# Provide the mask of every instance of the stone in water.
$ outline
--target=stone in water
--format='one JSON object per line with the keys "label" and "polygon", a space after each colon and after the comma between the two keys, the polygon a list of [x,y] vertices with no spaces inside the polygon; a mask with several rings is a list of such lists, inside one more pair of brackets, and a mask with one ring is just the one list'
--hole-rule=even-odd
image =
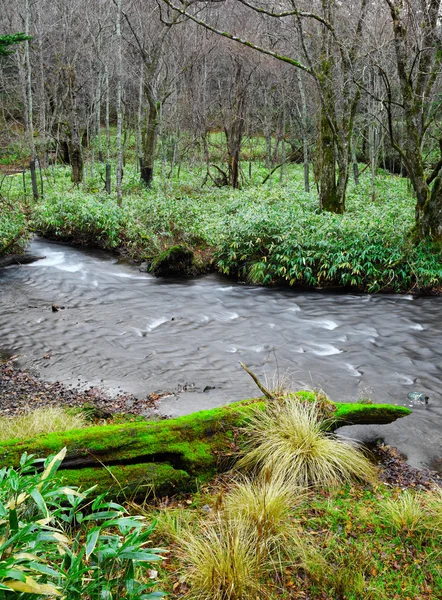
{"label": "stone in water", "polygon": [[409,392],[407,396],[411,401],[416,402],[421,402],[427,404],[428,404],[429,398],[428,396],[423,393],[418,392],[414,391],[415,392]]}

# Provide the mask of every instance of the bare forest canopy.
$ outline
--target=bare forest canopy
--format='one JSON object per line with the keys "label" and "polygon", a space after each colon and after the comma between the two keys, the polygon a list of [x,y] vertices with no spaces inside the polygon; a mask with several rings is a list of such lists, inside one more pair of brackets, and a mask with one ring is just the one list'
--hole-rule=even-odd
{"label": "bare forest canopy", "polygon": [[[185,159],[190,146],[197,146],[207,165],[208,178],[218,185],[240,186],[243,139],[257,136],[265,141],[265,162],[269,173],[289,161],[304,162],[306,191],[310,188],[309,171],[312,167],[322,210],[344,213],[349,176],[357,179],[362,162],[375,179],[379,166],[408,177],[416,200],[415,237],[442,240],[442,204],[441,63],[442,59],[441,0],[347,0],[343,2],[332,0],[218,0],[202,2],[195,0],[71,0],[14,0],[4,4],[0,16],[0,43],[1,145],[4,149],[20,136],[25,136],[32,177],[33,197],[39,197],[35,164],[59,159],[71,165],[74,184],[83,180],[84,149],[94,137],[98,139],[97,159],[107,164],[106,189],[110,192],[111,157],[116,159],[116,190],[118,201],[122,203],[123,155],[128,134],[135,133],[141,181],[149,188],[153,178],[159,138],[170,141],[164,160]],[[223,133],[225,149],[220,161],[212,161],[208,147],[208,135],[214,131]],[[185,134],[189,147],[177,143]],[[116,127],[116,136],[110,136],[110,127]],[[107,135],[96,137],[105,127]]]}

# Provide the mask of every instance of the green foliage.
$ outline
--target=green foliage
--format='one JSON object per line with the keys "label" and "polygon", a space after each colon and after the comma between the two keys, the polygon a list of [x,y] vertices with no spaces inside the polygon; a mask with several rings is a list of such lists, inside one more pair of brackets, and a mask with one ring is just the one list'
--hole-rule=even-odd
{"label": "green foliage", "polygon": [[161,560],[162,549],[147,547],[153,526],[147,526],[143,518],[130,516],[123,507],[100,496],[87,506],[88,491],[82,493],[61,485],[56,474],[65,454],[65,450],[45,460],[43,472],[36,472],[33,456],[22,455],[19,469],[5,468],[0,471],[0,598],[19,598],[66,597],[70,600],[126,598],[132,600],[147,600],[164,596],[158,592],[148,593],[152,583],[144,584],[139,580],[149,564]]}
{"label": "green foliage", "polygon": [[408,490],[402,492],[399,496],[384,503],[383,508],[383,514],[386,525],[399,534],[403,534],[409,537],[414,536],[431,536],[442,537],[442,490],[438,489],[426,494],[421,494]]}
{"label": "green foliage", "polygon": [[10,54],[15,50],[10,47],[23,42],[24,41],[33,39],[31,38],[33,37],[27,36],[23,33],[13,33],[15,34],[0,35],[0,56],[5,56]]}
{"label": "green foliage", "polygon": [[28,238],[28,230],[26,218],[19,206],[8,202],[0,196],[0,256],[9,252],[20,251],[24,246]]}
{"label": "green foliage", "polygon": [[409,290],[414,287],[423,288],[437,287],[442,279],[441,249],[427,241],[414,246],[411,233],[413,222],[412,205],[403,180],[389,176],[379,180],[379,202],[368,202],[368,181],[364,179],[358,188],[351,188],[348,197],[348,211],[343,215],[319,212],[313,199],[300,190],[292,189],[292,193],[283,198],[274,193],[272,200],[258,198],[253,206],[247,205],[226,225],[225,239],[217,253],[218,267],[223,273],[234,275],[250,282],[266,285],[285,282],[291,285],[303,285],[309,287],[325,287],[331,285],[354,287],[372,292]]}
{"label": "green foliage", "polygon": [[[181,168],[179,180],[158,177],[149,191],[140,185],[138,172],[130,165],[125,166],[123,207],[119,209],[114,198],[102,192],[103,165],[96,165],[94,177],[87,177],[82,187],[71,187],[69,169],[58,166],[45,184],[45,195],[32,210],[34,227],[49,236],[65,237],[81,243],[97,243],[106,248],[123,248],[131,257],[151,260],[165,249],[175,245],[183,245],[195,252],[205,251],[206,267],[214,255],[213,266],[222,273],[255,284],[265,285],[280,284],[314,287],[343,286],[371,292],[437,288],[442,280],[441,249],[429,241],[414,243],[412,232],[414,221],[414,203],[404,179],[386,174],[377,176],[377,201],[371,201],[371,180],[364,175],[359,186],[350,183],[347,200],[347,213],[340,215],[319,211],[317,195],[304,193],[301,167],[288,164],[285,184],[260,185],[265,170],[256,165],[252,178],[240,189],[201,187],[202,170]],[[22,184],[19,177],[11,178],[9,195],[18,201],[22,196]]]}

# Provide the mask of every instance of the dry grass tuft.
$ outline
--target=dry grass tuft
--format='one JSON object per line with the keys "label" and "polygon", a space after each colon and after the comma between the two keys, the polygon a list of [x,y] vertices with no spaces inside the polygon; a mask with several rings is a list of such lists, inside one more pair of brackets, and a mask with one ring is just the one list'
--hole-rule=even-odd
{"label": "dry grass tuft", "polygon": [[225,499],[224,509],[231,519],[240,519],[249,523],[256,528],[257,533],[260,538],[267,538],[287,532],[294,523],[292,515],[295,508],[300,506],[305,497],[303,488],[294,488],[283,480],[270,477],[268,473],[254,480],[244,479],[235,483]]}
{"label": "dry grass tuft", "polygon": [[355,478],[363,481],[376,482],[376,469],[364,455],[359,447],[350,442],[339,439],[325,431],[325,422],[320,415],[320,409],[315,402],[302,402],[292,397],[286,397],[283,401],[268,404],[265,411],[258,410],[252,415],[246,428],[249,442],[249,450],[237,464],[241,468],[270,471],[276,479],[282,479],[296,486],[332,487]]}
{"label": "dry grass tuft", "polygon": [[256,550],[257,542],[255,529],[242,520],[232,521],[219,517],[216,522],[201,522],[198,533],[188,532],[181,541],[181,560],[186,569],[186,583],[190,585],[190,591],[185,595],[193,600],[249,600],[260,596],[261,590],[260,580],[264,569],[262,554]]}
{"label": "dry grass tuft", "polygon": [[26,414],[16,417],[0,417],[0,441],[4,441],[12,439],[26,439],[45,434],[83,428],[87,426],[86,420],[83,414],[79,413],[75,414],[67,411],[59,407],[48,407],[37,409]]}
{"label": "dry grass tuft", "polygon": [[421,493],[417,493],[410,490],[403,491],[396,499],[386,500],[383,505],[383,511],[386,524],[395,532],[399,534],[404,534],[410,537],[415,536],[434,534],[438,536],[442,535],[442,490],[438,489],[430,492]]}

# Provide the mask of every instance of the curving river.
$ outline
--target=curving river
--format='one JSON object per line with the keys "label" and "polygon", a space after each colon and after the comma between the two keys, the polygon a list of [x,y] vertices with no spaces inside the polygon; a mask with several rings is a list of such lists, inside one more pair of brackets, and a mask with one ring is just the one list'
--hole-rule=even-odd
{"label": "curving river", "polygon": [[[431,398],[428,405],[416,403],[412,416],[387,426],[346,428],[345,434],[362,439],[382,438],[407,454],[410,464],[440,469],[442,453],[442,298],[414,298],[410,296],[321,294],[261,288],[231,283],[215,275],[187,281],[158,280],[104,252],[34,240],[29,251],[47,257],[33,264],[0,269],[0,350],[22,355],[20,365],[38,370],[44,379],[82,385],[100,385],[115,392],[121,390],[143,397],[152,392],[171,392],[159,404],[160,413],[176,416],[256,395],[256,389],[252,381],[239,366],[240,359],[261,378],[290,377],[294,388],[321,387],[332,399],[348,401],[369,397],[376,401],[412,406],[406,395],[411,391],[423,391]],[[50,310],[53,303],[66,308],[57,312]]]}

